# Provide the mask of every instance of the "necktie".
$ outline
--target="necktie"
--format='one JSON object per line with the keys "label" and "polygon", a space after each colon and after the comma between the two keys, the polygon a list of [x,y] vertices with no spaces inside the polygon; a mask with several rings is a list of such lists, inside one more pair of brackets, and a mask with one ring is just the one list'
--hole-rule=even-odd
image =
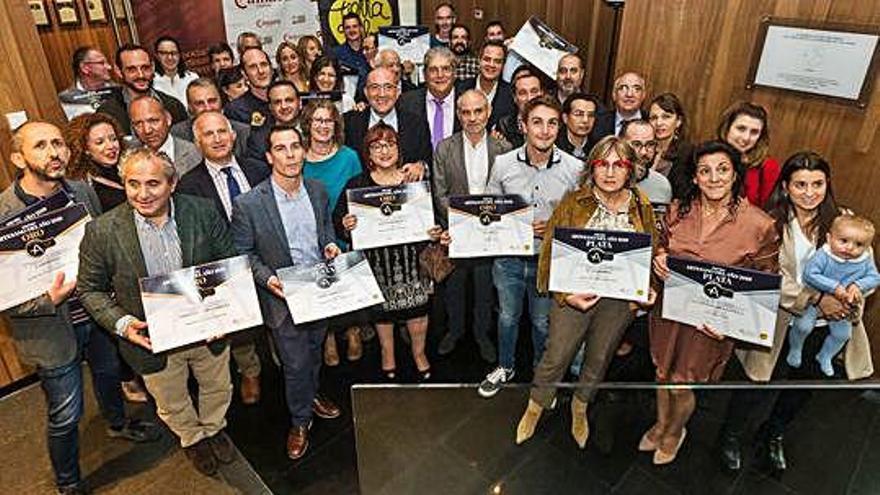
{"label": "necktie", "polygon": [[226,175],[226,179],[228,191],[230,199],[230,203],[234,201],[237,196],[241,193],[240,187],[233,174],[233,168],[230,166],[221,168],[221,171]]}
{"label": "necktie", "polygon": [[444,137],[444,113],[443,104],[444,100],[435,98],[433,100],[435,107],[435,112],[433,120],[433,126],[431,142],[432,142],[432,148],[436,150],[438,144]]}

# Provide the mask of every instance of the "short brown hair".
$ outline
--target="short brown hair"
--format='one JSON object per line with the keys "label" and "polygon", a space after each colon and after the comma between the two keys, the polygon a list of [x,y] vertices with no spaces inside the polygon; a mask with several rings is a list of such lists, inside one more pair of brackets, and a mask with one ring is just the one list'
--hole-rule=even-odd
{"label": "short brown hair", "polygon": [[536,108],[543,106],[548,107],[556,111],[561,119],[562,109],[557,99],[554,97],[547,95],[540,95],[527,102],[524,106],[523,111],[523,118],[527,119],[532,111]]}
{"label": "short brown hair", "polygon": [[401,162],[399,150],[399,141],[397,132],[390,126],[383,123],[379,123],[370,128],[365,135],[362,153],[363,162],[370,171],[375,170],[375,166],[370,158],[370,146],[374,143],[380,141],[386,141],[394,143],[398,148],[398,161],[397,165],[400,166]]}

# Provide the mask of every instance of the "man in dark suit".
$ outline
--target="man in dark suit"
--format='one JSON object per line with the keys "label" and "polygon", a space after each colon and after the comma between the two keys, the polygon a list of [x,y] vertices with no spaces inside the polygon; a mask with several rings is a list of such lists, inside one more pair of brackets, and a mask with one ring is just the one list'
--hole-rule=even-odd
{"label": "man in dark suit", "polygon": [[[210,111],[222,111],[222,100],[219,89],[213,79],[200,77],[189,83],[186,91],[187,105],[190,116],[185,120],[172,125],[170,131],[171,135],[192,143],[196,140],[193,131],[193,123],[195,118],[202,113]],[[249,125],[236,121],[229,121],[236,136],[234,153],[239,156],[244,156],[246,149],[248,137],[251,129]]]}
{"label": "man in dark suit", "polygon": [[132,101],[129,107],[129,113],[135,134],[139,142],[154,151],[165,153],[173,162],[179,175],[183,175],[201,162],[202,158],[200,153],[193,143],[171,135],[170,130],[172,123],[172,119],[168,111],[163,109],[161,102],[152,96],[146,95],[137,97]]}
{"label": "man in dark suit", "polygon": [[118,49],[116,55],[116,67],[117,75],[123,84],[119,93],[103,102],[96,111],[108,114],[115,118],[126,135],[132,135],[131,122],[129,118],[128,108],[133,99],[141,96],[151,95],[161,102],[164,108],[170,115],[173,123],[181,122],[187,118],[186,109],[177,99],[153,88],[154,62],[150,54],[143,46],[126,44]]}
{"label": "man in dark suit", "polygon": [[366,79],[365,92],[370,107],[360,111],[354,110],[344,113],[345,144],[355,150],[359,156],[364,156],[364,138],[369,128],[381,122],[390,126],[397,131],[401,152],[401,159],[406,172],[416,174],[427,170],[431,157],[430,141],[423,127],[415,124],[417,117],[398,108],[398,100],[399,92],[396,75],[388,68],[381,67],[371,70]]}
{"label": "man in dark suit", "polygon": [[424,135],[429,136],[432,150],[436,149],[439,142],[460,130],[460,124],[455,115],[455,80],[454,73],[455,55],[446,47],[435,47],[426,52],[424,72],[426,81],[426,86],[402,95],[399,108],[403,112],[413,115],[416,119],[412,125],[421,126]]}
{"label": "man in dark suit", "polygon": [[546,90],[544,83],[544,79],[531,69],[527,68],[521,68],[514,74],[512,83],[515,103],[517,109],[515,113],[506,115],[500,118],[494,131],[497,135],[501,136],[515,148],[522,147],[525,141],[521,114],[528,102],[544,94]]}
{"label": "man in dark suit", "polygon": [[268,114],[268,98],[267,94],[268,88],[273,79],[274,74],[269,57],[261,48],[251,47],[245,49],[240,58],[241,70],[248,82],[249,90],[238,98],[227,103],[224,109],[225,115],[232,120],[239,121],[251,126],[262,126]]}
{"label": "man in dark suit", "polygon": [[[109,423],[108,435],[136,441],[145,441],[158,439],[158,432],[153,424],[126,419],[120,385],[118,354],[111,336],[96,326],[74,293],[76,280],[67,280],[61,272],[44,294],[7,310],[15,345],[23,362],[36,367],[47,404],[48,450],[59,493],[85,493],[78,462],[78,427],[84,407],[81,361],[84,355],[89,363],[96,397],[103,416]],[[5,225],[18,212],[64,190],[71,201],[85,205],[92,218],[102,212],[97,196],[87,183],[63,179],[70,153],[60,130],[52,124],[33,121],[22,126],[13,134],[11,160],[20,173],[10,186],[0,194],[0,224]]]}
{"label": "man in dark suit", "polygon": [[[463,93],[457,103],[458,118],[462,122],[463,130],[442,141],[434,154],[433,175],[434,196],[441,225],[448,229],[448,207],[449,195],[483,194],[496,157],[511,150],[510,144],[489,134],[487,127],[490,111],[488,100],[483,92],[471,89]],[[456,259],[456,268],[447,279],[444,293],[448,316],[448,332],[438,347],[438,353],[444,355],[452,352],[457,342],[465,333],[468,276],[472,278],[473,315],[474,335],[483,359],[490,363],[496,361],[496,350],[487,335],[492,321],[492,258]]]}
{"label": "man in dark suit", "polygon": [[645,78],[636,72],[626,72],[616,78],[613,86],[612,99],[615,108],[604,110],[598,114],[595,125],[591,134],[590,141],[594,143],[609,135],[620,136],[623,123],[628,120],[647,119],[649,114],[641,108],[646,96]]}
{"label": "man in dark suit", "polygon": [[293,126],[276,126],[271,130],[266,158],[273,169],[270,178],[236,199],[233,207],[232,230],[235,245],[238,251],[249,256],[258,290],[265,324],[272,329],[284,373],[285,390],[291,425],[287,439],[287,454],[292,459],[302,458],[309,446],[309,430],[313,415],[323,418],[334,418],[342,414],[336,405],[317,394],[323,345],[327,324],[325,320],[298,325],[294,325],[276,269],[293,266],[312,266],[326,259],[331,259],[341,252],[336,244],[327,192],[319,182],[302,178],[305,151],[301,133]]}
{"label": "man in dark suit", "polygon": [[[177,437],[197,470],[207,475],[214,475],[218,462],[227,463],[234,459],[234,447],[222,431],[226,425],[225,415],[232,395],[229,367],[229,352],[225,339],[210,339],[206,343],[192,345],[156,354],[152,352],[138,280],[143,277],[159,275],[237,255],[224,219],[207,200],[185,195],[172,195],[176,185],[176,169],[165,155],[146,148],[134,151],[125,157],[119,166],[128,201],[89,224],[81,245],[78,287],[83,305],[101,326],[120,337],[120,352],[134,370],[143,376],[146,387],[155,400],[159,417]],[[191,371],[198,384],[198,408],[193,405],[187,382]]]}
{"label": "man in dark suit", "polygon": [[494,42],[486,42],[481,49],[479,64],[479,73],[476,78],[460,81],[457,85],[457,89],[461,92],[471,89],[478,89],[486,95],[491,103],[492,110],[486,127],[490,130],[494,129],[499,119],[508,115],[515,115],[517,111],[514,101],[511,85],[500,78],[506,59],[506,48],[502,43]]}
{"label": "man in dark suit", "polygon": [[[269,176],[270,171],[263,162],[251,160],[239,161],[233,153],[234,143],[237,137],[231,126],[231,122],[218,111],[208,111],[200,114],[193,122],[196,145],[202,153],[205,160],[181,178],[177,191],[183,193],[210,199],[227,220],[231,220],[232,204],[237,196],[248,191]],[[249,405],[257,403],[260,398],[260,382],[261,364],[255,348],[255,335],[251,332],[238,332],[231,338],[231,353],[241,375],[240,395],[243,403]]]}
{"label": "man in dark suit", "polygon": [[598,98],[590,94],[577,92],[568,96],[562,105],[562,119],[565,127],[560,128],[556,142],[557,147],[564,151],[581,160],[585,160],[590,152],[594,143],[590,141],[590,135],[595,123],[597,111],[600,107]]}

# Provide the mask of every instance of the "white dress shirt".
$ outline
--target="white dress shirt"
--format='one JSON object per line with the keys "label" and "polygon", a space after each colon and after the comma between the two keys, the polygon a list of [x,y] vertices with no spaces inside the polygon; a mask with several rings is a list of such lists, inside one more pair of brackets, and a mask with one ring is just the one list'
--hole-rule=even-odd
{"label": "white dress shirt", "polygon": [[230,162],[224,165],[217,164],[205,159],[205,163],[214,185],[225,211],[227,218],[231,220],[232,208],[232,204],[227,183],[227,174],[221,170],[227,167],[232,167],[232,175],[237,183],[242,194],[247,192],[251,189],[247,179],[242,170],[233,156]]}
{"label": "white dress shirt", "polygon": [[187,102],[186,90],[190,82],[200,77],[195,72],[188,71],[181,77],[175,72],[171,77],[164,75],[155,74],[153,80],[153,88],[175,98],[179,101],[186,107]]}
{"label": "white dress shirt", "polygon": [[489,174],[489,163],[487,139],[487,134],[485,131],[475,147],[468,137],[462,133],[464,161],[468,184],[469,195],[484,194]]}
{"label": "white dress shirt", "polygon": [[[159,147],[158,152],[164,153],[174,164],[175,156],[175,148],[173,136],[169,133],[164,143]],[[175,162],[175,166],[179,169]]]}
{"label": "white dress shirt", "polygon": [[398,130],[398,119],[395,107],[386,115],[383,117],[378,114],[374,109],[370,108],[370,114],[369,119],[368,128],[372,128],[372,127],[380,122],[380,120],[391,127],[397,132]]}
{"label": "white dress shirt", "polygon": [[[444,99],[442,104],[443,110],[443,139],[448,138],[453,132],[454,127],[455,111],[454,101],[456,96],[454,88]],[[428,91],[426,94],[426,103],[427,117],[429,129],[429,135],[433,137],[434,116],[436,112],[436,108],[434,96]]]}
{"label": "white dress shirt", "polygon": [[[491,106],[498,88],[498,81],[496,80],[493,85],[491,90],[487,93],[484,93],[487,99]],[[475,87],[478,91],[483,92],[482,87],[482,75],[478,75],[476,80]]]}

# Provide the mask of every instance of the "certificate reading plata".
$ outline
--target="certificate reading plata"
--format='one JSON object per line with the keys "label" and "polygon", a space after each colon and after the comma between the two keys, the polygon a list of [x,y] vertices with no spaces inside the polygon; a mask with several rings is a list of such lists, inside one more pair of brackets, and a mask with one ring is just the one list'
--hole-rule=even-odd
{"label": "certificate reading plata", "polygon": [[404,244],[430,240],[427,232],[434,224],[433,204],[428,182],[418,182],[391,186],[380,186],[348,190],[347,195],[349,213],[357,217],[357,228],[351,231],[354,249],[360,250],[400,244]]}
{"label": "certificate reading plata", "polygon": [[781,276],[774,274],[669,256],[667,262],[671,276],[666,280],[663,296],[662,317],[694,326],[707,324],[729,337],[769,347],[773,342],[777,311],[779,303]]}
{"label": "certificate reading plata", "polygon": [[307,267],[290,267],[279,269],[277,275],[282,283],[287,304],[296,325],[318,320],[368,307],[385,301],[367,260],[361,252],[354,251],[341,254],[332,260],[323,262]]}
{"label": "certificate reading plata", "polygon": [[450,196],[449,201],[448,219],[450,235],[453,240],[449,247],[449,256],[453,258],[529,255],[533,255],[533,208],[518,195],[466,195],[464,196]]}
{"label": "certificate reading plata", "polygon": [[644,233],[565,228],[557,227],[554,231],[551,252],[549,291],[582,294],[587,293],[605,297],[642,302],[648,301],[652,248],[651,235]]}
{"label": "certificate reading plata", "polygon": [[0,311],[7,309],[44,294],[51,285],[57,273],[63,272],[67,281],[77,279],[79,245],[85,233],[85,225],[91,219],[83,204],[73,204],[66,207],[39,215],[12,225],[0,228],[0,288]]}
{"label": "certificate reading plata", "polygon": [[252,273],[247,256],[239,256],[183,269],[166,274],[139,279],[142,300],[153,352],[156,353],[202,341],[219,334],[226,334],[256,326],[263,323]]}

